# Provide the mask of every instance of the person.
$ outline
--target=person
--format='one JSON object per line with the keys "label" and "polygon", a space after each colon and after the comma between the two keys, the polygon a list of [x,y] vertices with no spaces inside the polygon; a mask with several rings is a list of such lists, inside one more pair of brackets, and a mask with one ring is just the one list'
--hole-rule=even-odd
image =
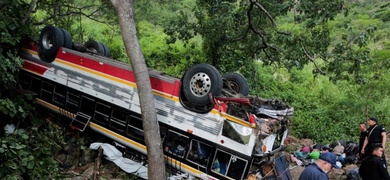
{"label": "person", "polygon": [[360,159],[358,160],[362,160],[365,156],[366,155],[361,153],[365,139],[367,135],[367,128],[365,123],[363,122],[362,121],[359,125],[360,134],[359,137],[359,150],[357,156]]}
{"label": "person", "polygon": [[380,144],[374,144],[372,148],[373,148],[372,153],[368,155],[367,156],[362,162],[361,166],[359,168],[359,173],[360,177],[364,180],[390,180],[390,178],[385,161],[384,162],[382,158],[384,150]]}
{"label": "person", "polygon": [[[378,144],[382,146],[382,147],[385,152],[386,137],[387,137],[386,133],[386,129],[380,125],[378,125],[378,121],[376,117],[370,117],[367,122],[369,126],[363,146],[361,152],[363,154],[365,153],[370,154],[374,146]],[[383,160],[386,161],[383,152]]]}
{"label": "person", "polygon": [[305,168],[303,172],[299,175],[299,180],[325,180],[329,179],[327,174],[334,168],[338,169],[342,168],[336,164],[337,159],[336,155],[331,152],[323,152],[325,153],[321,153],[320,157],[313,163]]}
{"label": "person", "polygon": [[335,154],[337,158],[337,162],[338,161],[343,165],[345,165],[345,158],[346,156],[344,152],[345,147],[343,145],[339,144],[340,145],[336,145],[333,149],[332,151],[334,155]]}

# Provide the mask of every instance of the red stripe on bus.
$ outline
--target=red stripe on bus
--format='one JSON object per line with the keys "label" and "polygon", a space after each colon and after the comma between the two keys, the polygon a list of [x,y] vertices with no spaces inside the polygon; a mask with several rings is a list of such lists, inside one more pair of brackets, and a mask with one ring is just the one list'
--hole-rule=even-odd
{"label": "red stripe on bus", "polygon": [[[57,53],[57,58],[70,63],[83,67],[115,77],[131,82],[136,83],[134,72],[130,70],[114,66],[94,60],[70,53],[70,52],[63,53],[61,48],[58,54]],[[152,89],[176,96],[179,96],[180,81],[178,79],[173,83],[167,82],[150,76],[150,78]]]}
{"label": "red stripe on bus", "polygon": [[48,67],[42,65],[38,65],[34,63],[33,63],[30,61],[24,61],[23,65],[23,69],[24,69],[34,72],[38,74],[43,75],[44,73],[48,68]]}

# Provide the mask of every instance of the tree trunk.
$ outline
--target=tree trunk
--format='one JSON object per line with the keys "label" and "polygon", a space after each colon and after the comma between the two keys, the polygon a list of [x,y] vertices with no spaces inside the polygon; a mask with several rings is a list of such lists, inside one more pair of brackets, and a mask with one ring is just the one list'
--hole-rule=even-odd
{"label": "tree trunk", "polygon": [[166,179],[166,175],[163,152],[161,141],[159,126],[157,121],[157,117],[148,71],[139,43],[133,15],[133,0],[110,0],[116,10],[122,34],[122,36],[128,56],[130,59],[131,65],[134,71],[137,84],[141,108],[143,123],[145,142],[147,147],[148,163],[148,179],[157,180]]}

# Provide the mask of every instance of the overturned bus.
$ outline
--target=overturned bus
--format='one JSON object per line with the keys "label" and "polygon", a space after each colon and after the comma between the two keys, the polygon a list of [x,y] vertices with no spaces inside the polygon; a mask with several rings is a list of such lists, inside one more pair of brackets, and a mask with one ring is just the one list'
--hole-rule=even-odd
{"label": "overturned bus", "polygon": [[[293,113],[293,108],[278,100],[260,98],[249,94],[249,87],[245,77],[238,73],[232,72],[222,76],[217,69],[208,64],[197,64],[188,69],[181,78],[172,77],[153,69],[149,69],[149,73],[161,135],[166,163],[181,173],[202,179],[246,179],[249,175],[261,179],[268,175],[281,176],[278,172],[271,172],[274,168],[264,168],[268,166],[274,166],[274,154],[281,151],[285,148],[284,140],[287,136]],[[111,59],[109,48],[102,43],[93,40],[83,44],[73,42],[70,34],[65,30],[48,24],[41,32],[38,42],[30,40],[24,42],[20,53],[23,63],[19,78],[22,89],[35,94],[35,99],[38,104],[55,112],[69,120],[69,125],[73,128],[84,131],[87,127],[137,152],[147,155],[144,136],[138,91],[134,73],[130,65]]]}

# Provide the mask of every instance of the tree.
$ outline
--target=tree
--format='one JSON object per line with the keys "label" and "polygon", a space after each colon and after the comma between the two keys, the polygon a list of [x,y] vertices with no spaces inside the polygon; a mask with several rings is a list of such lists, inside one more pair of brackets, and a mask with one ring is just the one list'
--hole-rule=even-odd
{"label": "tree", "polygon": [[154,101],[147,67],[138,40],[133,11],[133,0],[110,0],[116,10],[120,25],[123,39],[127,53],[130,59],[131,65],[134,71],[138,89],[142,115],[144,132],[145,132],[145,142],[147,147],[148,157],[148,178],[158,180],[162,179],[166,177],[164,159],[162,146],[159,127],[157,120],[157,115],[155,109]]}
{"label": "tree", "polygon": [[[180,16],[166,28],[166,33],[171,36],[171,40],[180,39],[187,40],[200,34],[203,39],[203,46],[208,62],[217,67],[220,71],[225,72],[240,70],[248,77],[254,77],[254,62],[262,61],[264,65],[272,65],[289,69],[295,68],[302,69],[309,63],[315,63],[314,74],[326,75],[334,80],[347,79],[359,80],[361,66],[371,62],[367,45],[369,36],[372,32],[372,27],[355,34],[348,34],[347,26],[344,34],[332,34],[333,28],[330,24],[337,16],[343,13],[348,14],[348,9],[344,0],[309,0],[305,1],[285,0],[276,1],[270,0],[259,1],[253,0],[226,0],[216,1],[198,0],[192,14],[184,13]],[[285,24],[279,23],[282,18]],[[337,28],[345,28],[341,26]]]}

